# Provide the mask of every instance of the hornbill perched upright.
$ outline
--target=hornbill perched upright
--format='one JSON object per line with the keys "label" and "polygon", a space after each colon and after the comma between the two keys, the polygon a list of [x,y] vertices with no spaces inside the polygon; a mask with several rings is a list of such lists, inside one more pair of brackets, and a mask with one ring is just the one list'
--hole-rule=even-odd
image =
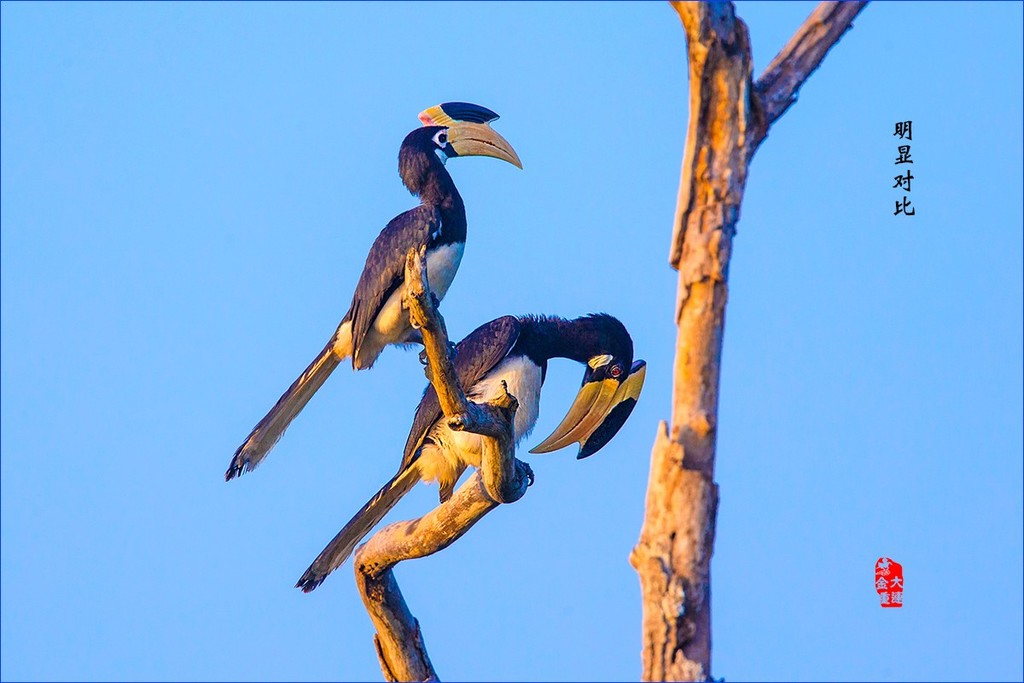
{"label": "hornbill perched upright", "polygon": [[[622,322],[609,315],[597,314],[570,320],[557,317],[501,317],[479,327],[457,345],[454,363],[459,380],[471,400],[482,402],[501,396],[503,380],[519,403],[513,426],[516,443],[528,435],[538,419],[540,394],[550,358],[568,358],[586,365],[582,386],[568,414],[550,436],[530,451],[535,454],[549,452],[579,442],[578,460],[599,451],[617,432],[633,410],[643,385],[646,370],[644,360],[633,361],[633,343]],[[418,481],[438,481],[442,503],[451,498],[456,482],[468,465],[480,468],[483,436],[451,430],[444,419],[436,392],[431,385],[427,389],[417,409],[400,468],[395,476],[373,496],[320,554],[296,584],[306,593],[313,590],[352,553],[356,545]]]}
{"label": "hornbill perched upright", "polygon": [[392,219],[373,243],[354,292],[350,308],[326,346],[256,426],[236,451],[224,478],[229,480],[255,468],[279,440],[286,428],[343,359],[351,357],[354,370],[370,368],[386,346],[416,340],[401,302],[406,253],[412,248],[426,247],[426,264],[430,289],[441,300],[452,282],[461,260],[466,238],[467,221],[463,201],[444,165],[447,159],[462,156],[490,156],[523,168],[512,146],[488,125],[499,115],[479,105],[455,102],[432,107],[418,115],[424,126],[408,134],[399,151],[399,171],[405,187],[422,201],[420,205]]}

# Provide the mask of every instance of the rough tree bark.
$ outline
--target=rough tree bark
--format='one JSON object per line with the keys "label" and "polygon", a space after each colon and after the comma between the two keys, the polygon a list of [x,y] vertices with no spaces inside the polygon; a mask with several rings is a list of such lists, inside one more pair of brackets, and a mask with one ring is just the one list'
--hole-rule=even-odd
{"label": "rough tree bark", "polygon": [[451,428],[485,435],[481,467],[450,499],[419,519],[391,524],[374,535],[356,551],[354,562],[357,587],[376,630],[374,642],[384,677],[389,681],[429,681],[438,680],[427,653],[417,620],[411,614],[399,588],[392,569],[399,561],[426,556],[442,550],[459,538],[488,512],[500,504],[514,502],[523,496],[534,478],[530,467],[514,457],[513,421],[518,402],[508,391],[494,401],[478,404],[468,400],[459,382],[449,355],[449,343],[443,320],[432,301],[421,254],[411,250],[406,262],[404,302],[414,326],[421,330],[428,360],[426,374],[438,394],[443,412]]}
{"label": "rough tree bark", "polygon": [[684,26],[688,51],[690,95],[689,121],[669,261],[679,272],[675,311],[677,330],[671,425],[659,424],[653,449],[644,524],[630,560],[640,577],[643,613],[643,681],[707,681],[711,676],[710,572],[718,499],[714,475],[719,376],[727,294],[728,267],[750,160],[772,124],[796,100],[796,92],[867,3],[821,3],[754,84],[748,31],[730,3],[672,2]]}

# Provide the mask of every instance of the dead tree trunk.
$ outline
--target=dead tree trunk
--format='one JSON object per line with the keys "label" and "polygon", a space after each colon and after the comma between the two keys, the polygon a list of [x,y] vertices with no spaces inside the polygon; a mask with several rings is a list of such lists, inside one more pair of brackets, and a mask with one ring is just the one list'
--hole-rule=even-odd
{"label": "dead tree trunk", "polygon": [[640,538],[629,559],[640,576],[643,608],[643,681],[697,681],[710,679],[711,641],[710,606],[710,563],[713,547],[719,490],[714,481],[719,376],[727,294],[728,267],[750,160],[772,124],[795,100],[796,92],[867,3],[821,3],[754,84],[749,34],[730,3],[672,2],[684,26],[688,51],[690,95],[689,122],[669,262],[679,273],[675,311],[677,330],[671,426],[661,421],[653,449],[645,518]]}

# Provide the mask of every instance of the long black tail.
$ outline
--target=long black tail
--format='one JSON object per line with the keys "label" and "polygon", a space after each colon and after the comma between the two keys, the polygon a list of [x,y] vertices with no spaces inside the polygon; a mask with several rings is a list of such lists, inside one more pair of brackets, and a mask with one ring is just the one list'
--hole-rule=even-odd
{"label": "long black tail", "polygon": [[307,593],[315,589],[329,574],[340,566],[351,554],[356,546],[372,529],[419,480],[419,474],[414,466],[405,469],[394,477],[377,492],[356,514],[316,558],[297,583],[296,587]]}
{"label": "long black tail", "polygon": [[257,467],[279,440],[286,429],[344,358],[351,354],[350,324],[345,322],[319,354],[285,392],[264,418],[255,426],[241,446],[237,449],[225,474],[225,480],[229,481]]}

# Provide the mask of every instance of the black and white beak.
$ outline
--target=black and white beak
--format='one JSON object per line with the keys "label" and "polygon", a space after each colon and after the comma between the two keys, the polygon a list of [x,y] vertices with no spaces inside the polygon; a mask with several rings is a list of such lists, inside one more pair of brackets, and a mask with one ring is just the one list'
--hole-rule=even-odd
{"label": "black and white beak", "polygon": [[530,453],[545,453],[557,450],[577,441],[581,445],[576,459],[585,458],[601,449],[617,433],[633,410],[642,390],[646,373],[646,363],[642,360],[635,361],[627,374],[612,375],[608,366],[614,368],[609,357],[604,356],[593,359],[588,365],[583,384],[566,416],[550,436],[532,449]]}

